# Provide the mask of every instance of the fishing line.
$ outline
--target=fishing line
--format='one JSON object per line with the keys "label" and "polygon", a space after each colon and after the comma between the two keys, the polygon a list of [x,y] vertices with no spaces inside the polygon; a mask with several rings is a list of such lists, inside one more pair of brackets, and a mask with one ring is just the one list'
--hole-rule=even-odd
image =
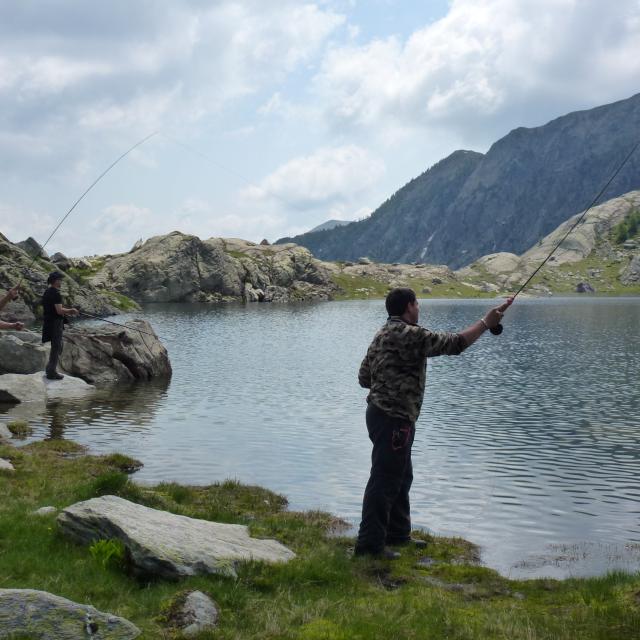
{"label": "fishing line", "polygon": [[233,176],[238,179],[246,185],[258,189],[266,195],[276,199],[280,201],[288,207],[296,209],[295,205],[283,198],[278,194],[263,187],[234,170],[218,162],[206,154],[194,148],[164,132],[161,132],[160,135],[169,141],[194,155],[195,155],[208,162],[217,168]]}
{"label": "fishing line", "polygon": [[634,146],[617,168],[604,186],[596,196],[588,207],[571,227],[545,259],[537,268],[515,294],[512,298],[512,300],[522,292],[533,278],[553,255],[566,239],[582,221],[586,215],[593,207],[600,198],[640,145],[640,139]]}
{"label": "fishing line", "polygon": [[157,335],[157,334],[141,330],[141,329],[113,321],[100,316],[93,315],[86,312],[80,311],[79,314],[93,319],[98,320],[133,331],[137,331],[139,334],[142,342],[153,359],[154,355],[143,336],[148,335],[160,341],[164,342],[164,339]]}
{"label": "fishing line", "polygon": [[139,332],[140,334],[144,334],[159,339],[161,339],[157,334],[142,330],[136,327],[132,327],[128,325],[110,320],[101,316],[97,316],[83,311],[79,311],[79,315],[85,316],[93,319],[102,321],[117,326],[127,329]]}
{"label": "fishing line", "polygon": [[[515,299],[527,286],[541,269],[545,265],[567,238],[584,219],[587,214],[598,201],[640,145],[640,139],[633,147],[619,165],[606,183],[598,193],[591,203],[569,229],[544,260],[521,286],[514,295],[508,298],[509,306]],[[501,323],[490,329],[491,333],[495,335],[500,335],[504,329]]]}
{"label": "fishing line", "polygon": [[159,133],[157,130],[137,142],[121,155],[104,170],[82,194],[74,203],[52,231],[50,235],[33,258],[27,267],[18,284],[18,288],[23,281],[26,273],[31,267],[44,250],[47,245],[61,226],[77,206],[94,187],[124,158],[137,148]]}

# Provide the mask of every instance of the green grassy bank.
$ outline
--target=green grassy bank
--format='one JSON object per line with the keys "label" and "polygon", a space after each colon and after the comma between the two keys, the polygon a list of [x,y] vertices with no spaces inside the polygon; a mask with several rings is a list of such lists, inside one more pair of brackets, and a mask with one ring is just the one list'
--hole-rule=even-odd
{"label": "green grassy bank", "polygon": [[[170,629],[172,602],[188,589],[200,589],[210,594],[220,607],[220,626],[213,634],[201,634],[200,638],[339,640],[390,638],[397,639],[525,640],[554,639],[640,639],[640,575],[613,574],[599,578],[561,581],[548,580],[510,581],[477,564],[475,547],[461,539],[427,538],[431,544],[427,551],[404,550],[402,559],[394,563],[351,558],[352,539],[336,535],[341,523],[327,512],[288,512],[285,498],[258,487],[243,486],[231,481],[200,488],[165,483],[152,487],[138,486],[126,475],[137,467],[135,461],[122,455],[90,456],[73,442],[53,439],[19,448],[0,446],[0,456],[12,460],[17,472],[0,472],[0,587],[42,589],[126,618],[142,629],[144,639],[178,638]],[[190,578],[179,582],[143,581],[129,576],[122,561],[95,546],[93,550],[68,542],[58,531],[54,516],[36,517],[30,513],[46,504],[62,508],[76,501],[113,493],[149,506],[204,519],[247,524],[255,536],[277,538],[296,552],[297,558],[285,565],[246,564],[240,567],[237,579],[217,576]],[[419,561],[425,554],[437,562],[429,566],[420,566]]]}

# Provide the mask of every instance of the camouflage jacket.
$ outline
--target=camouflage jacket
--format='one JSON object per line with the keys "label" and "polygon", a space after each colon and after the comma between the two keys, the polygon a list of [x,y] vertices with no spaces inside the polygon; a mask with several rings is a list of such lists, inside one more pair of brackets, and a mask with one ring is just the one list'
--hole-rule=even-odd
{"label": "camouflage jacket", "polygon": [[399,317],[392,316],[374,337],[360,368],[358,378],[361,386],[370,389],[368,400],[389,415],[415,422],[419,415],[423,399],[426,377],[426,358],[444,355],[459,355],[468,345],[460,334],[441,332],[432,332],[418,325],[408,324]]}

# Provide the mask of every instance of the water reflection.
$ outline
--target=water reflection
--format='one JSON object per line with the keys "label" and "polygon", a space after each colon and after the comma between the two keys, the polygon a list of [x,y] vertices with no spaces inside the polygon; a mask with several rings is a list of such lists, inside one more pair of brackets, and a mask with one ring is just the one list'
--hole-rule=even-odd
{"label": "water reflection", "polygon": [[129,437],[137,432],[146,432],[152,428],[159,408],[166,399],[170,381],[166,380],[159,380],[151,382],[116,385],[103,389],[81,398],[52,400],[43,405],[36,403],[27,403],[14,406],[5,406],[0,409],[0,416],[27,419],[34,428],[34,436],[27,441],[44,438],[53,439],[60,438],[81,439],[82,431],[89,430],[91,440],[87,444],[94,447],[93,437],[99,437],[94,446],[99,446],[104,437],[104,443],[110,443],[115,435],[119,432]]}
{"label": "water reflection", "polygon": [[[613,568],[640,569],[637,545],[640,541],[640,416],[638,412],[640,300],[521,300],[510,311],[501,337],[486,336],[460,358],[437,358],[430,361],[424,409],[416,430],[412,500],[414,523],[441,533],[462,535],[482,545],[486,562],[510,575],[556,575],[600,573]],[[364,391],[357,386],[357,369],[372,335],[385,318],[381,301],[288,306],[261,305],[210,307],[194,305],[152,306],[145,309],[157,332],[165,338],[174,370],[171,386],[156,388],[143,385],[43,411],[33,423],[39,437],[65,435],[101,451],[119,450],[145,461],[139,479],[205,483],[230,477],[267,486],[288,496],[294,508],[324,508],[356,522],[369,466],[370,448],[364,423]],[[477,319],[488,305],[482,301],[423,301],[424,325],[453,331]]]}

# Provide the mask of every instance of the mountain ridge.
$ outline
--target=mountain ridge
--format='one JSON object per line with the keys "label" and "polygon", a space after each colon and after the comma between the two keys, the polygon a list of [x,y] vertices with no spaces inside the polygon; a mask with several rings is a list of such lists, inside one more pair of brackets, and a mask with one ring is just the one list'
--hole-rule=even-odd
{"label": "mountain ridge", "polygon": [[[293,242],[308,248],[321,260],[354,260],[363,255],[383,262],[410,262],[418,260],[459,268],[484,255],[501,251],[521,253],[564,221],[587,206],[640,136],[640,93],[618,102],[560,116],[539,127],[518,127],[492,144],[486,154],[463,150],[455,151],[403,186],[377,208],[369,218],[344,227],[282,239],[277,242]],[[604,195],[609,199],[640,187],[640,153],[635,153]]]}

